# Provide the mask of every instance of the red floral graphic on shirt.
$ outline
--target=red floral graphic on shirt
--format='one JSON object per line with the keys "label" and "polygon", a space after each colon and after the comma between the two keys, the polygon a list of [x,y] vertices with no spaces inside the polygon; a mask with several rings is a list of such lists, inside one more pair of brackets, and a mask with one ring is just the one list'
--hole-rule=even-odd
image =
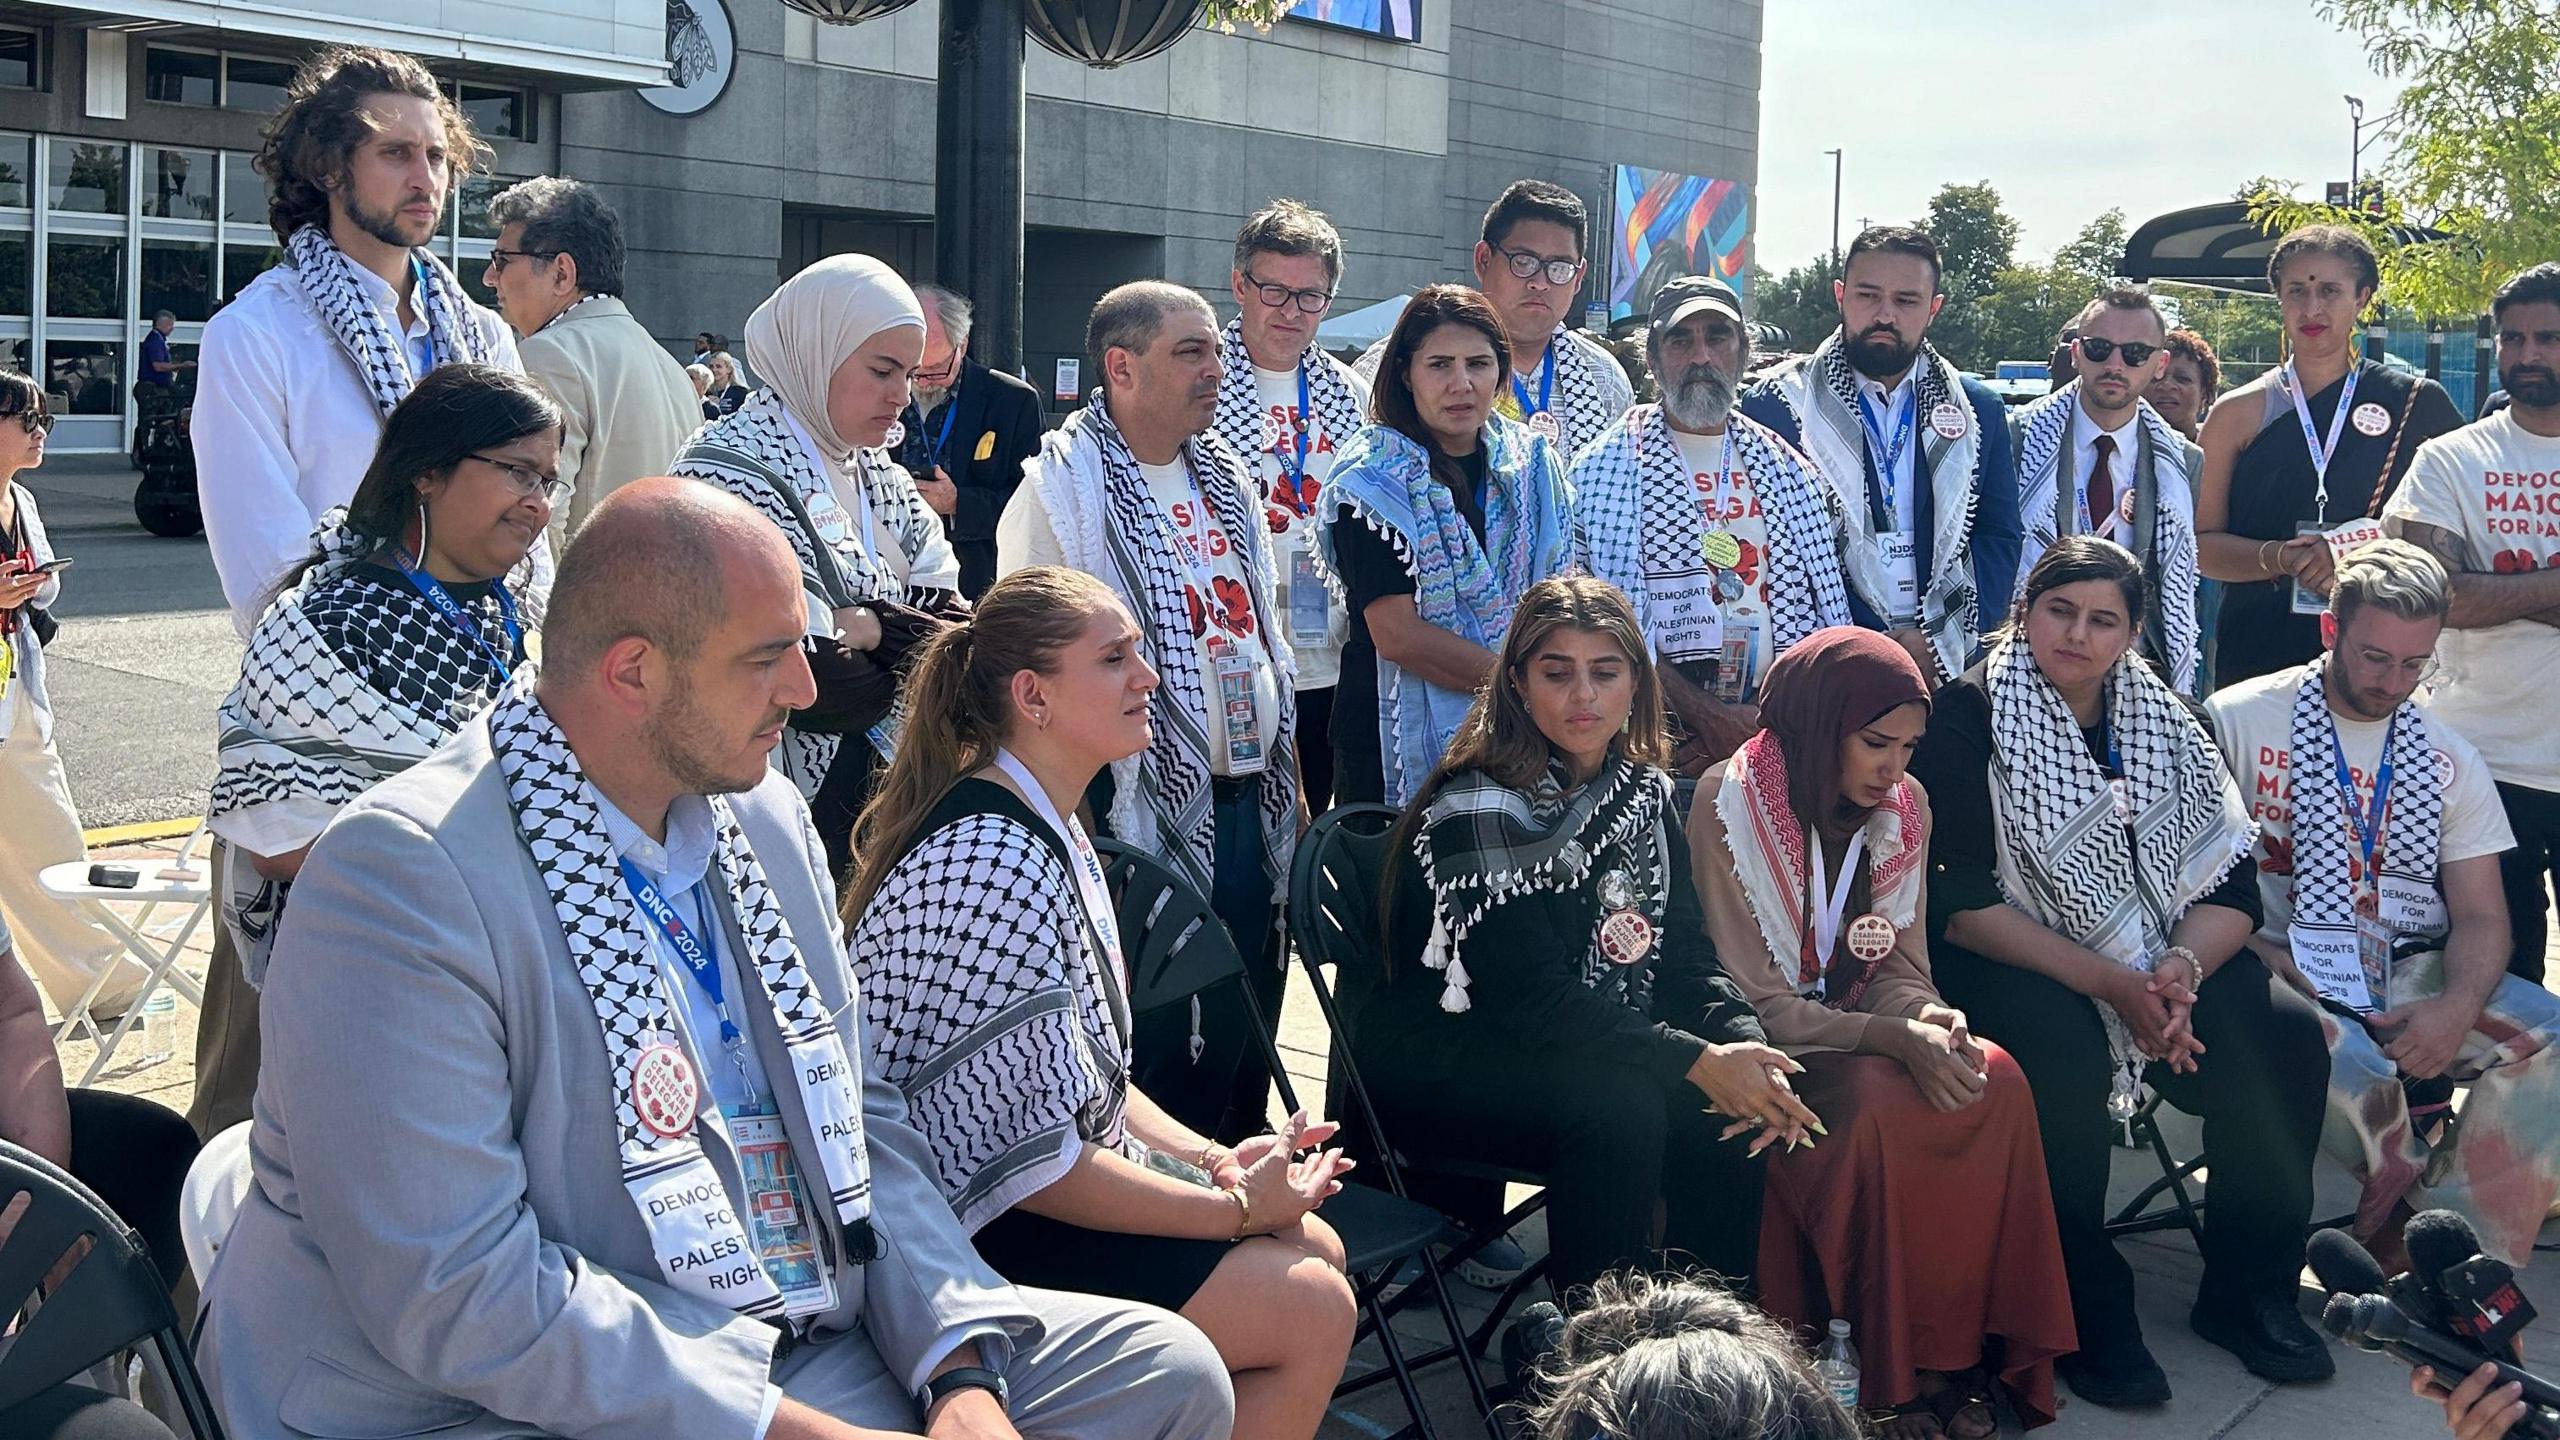
{"label": "red floral graphic on shirt", "polygon": [[1764,557],[1764,552],[1761,547],[1747,540],[1737,538],[1741,554],[1734,568],[1741,580],[1747,585],[1756,587],[1759,583],[1759,567]]}
{"label": "red floral graphic on shirt", "polygon": [[1221,629],[1240,637],[1251,637],[1255,632],[1255,618],[1249,592],[1241,582],[1229,576],[1218,576],[1213,578],[1213,590],[1218,606],[1217,619]]}
{"label": "red floral graphic on shirt", "polygon": [[2259,868],[2266,873],[2280,875],[2290,875],[2294,873],[2294,858],[2293,847],[2290,837],[2264,836],[2263,844],[2265,856]]}
{"label": "red floral graphic on shirt", "polygon": [[2505,574],[2530,572],[2536,569],[2538,563],[2535,556],[2529,551],[2518,549],[2498,552],[2493,558],[2493,568],[2496,573]]}

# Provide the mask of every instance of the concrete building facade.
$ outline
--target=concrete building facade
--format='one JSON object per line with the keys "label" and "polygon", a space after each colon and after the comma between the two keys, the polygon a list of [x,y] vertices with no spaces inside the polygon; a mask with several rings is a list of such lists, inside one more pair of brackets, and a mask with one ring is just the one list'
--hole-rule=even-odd
{"label": "concrete building facade", "polygon": [[[295,61],[332,40],[385,44],[426,58],[492,141],[496,165],[460,190],[442,247],[477,289],[490,238],[481,207],[498,186],[534,173],[567,173],[601,186],[623,214],[629,246],[628,301],[672,348],[702,329],[733,336],[778,279],[822,255],[860,249],[930,279],[938,0],[855,26],[831,26],[767,0],[154,0],[99,0],[92,6],[0,0],[0,362],[39,372],[65,412],[63,449],[121,446],[139,337],[156,309],[175,312],[182,358],[211,311],[275,258],[260,181],[248,163]],[[1315,203],[1341,226],[1350,255],[1337,312],[1441,278],[1463,278],[1484,205],[1509,180],[1534,174],[1574,188],[1606,225],[1615,164],[1755,181],[1762,0],[1421,0],[1418,44],[1289,21],[1266,34],[1197,32],[1163,55],[1103,72],[1031,47],[1026,69],[1026,367],[1045,390],[1056,359],[1076,354],[1090,301],[1120,280],[1162,274],[1225,301],[1231,239],[1241,215],[1278,194]],[[717,98],[688,114],[666,113],[670,20],[689,5],[729,36]],[[1606,236],[1595,235],[1590,300],[1606,282]]]}

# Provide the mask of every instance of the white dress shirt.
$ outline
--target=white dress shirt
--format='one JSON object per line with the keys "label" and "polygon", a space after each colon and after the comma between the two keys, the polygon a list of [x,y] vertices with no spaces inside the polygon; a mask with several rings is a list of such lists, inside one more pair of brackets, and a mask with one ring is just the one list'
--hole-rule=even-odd
{"label": "white dress shirt", "polygon": [[[378,446],[384,420],[349,356],[305,295],[289,267],[279,266],[263,273],[207,323],[203,332],[192,433],[207,540],[237,630],[245,640],[260,616],[267,591],[306,555],[320,514],[350,501]],[[430,332],[423,308],[407,327],[399,324],[397,295],[389,283],[360,266],[352,268],[387,326],[415,351]],[[474,304],[465,318],[500,369],[522,369],[512,332],[494,312]],[[537,577],[549,569],[546,545],[536,553]]]}
{"label": "white dress shirt", "polygon": [[[2072,434],[2074,475],[2076,483],[2079,533],[2094,533],[2136,551],[2131,521],[2127,519],[2122,497],[2132,493],[2138,460],[2138,407],[2129,407],[2120,423],[2112,430],[2103,429],[2085,407],[2075,403]],[[2093,509],[2091,488],[2097,470],[2097,440],[2102,433],[2113,440],[2113,453],[2107,465],[2112,495],[2110,512],[2101,516]]]}
{"label": "white dress shirt", "polygon": [[[1928,420],[1913,410],[1911,429],[1901,452],[1890,469],[1890,477],[1892,528],[1899,532],[1910,532],[1915,525],[1916,457]],[[1888,446],[1899,428],[1899,419],[1906,405],[1916,406],[1916,363],[1891,390],[1863,374],[1856,378],[1858,392]],[[1846,487],[1862,485],[1862,477],[1843,477],[1842,500],[1863,515],[1873,511],[1864,490],[1852,494]],[[1866,443],[1880,480],[1887,478],[1884,455],[1871,439]]]}

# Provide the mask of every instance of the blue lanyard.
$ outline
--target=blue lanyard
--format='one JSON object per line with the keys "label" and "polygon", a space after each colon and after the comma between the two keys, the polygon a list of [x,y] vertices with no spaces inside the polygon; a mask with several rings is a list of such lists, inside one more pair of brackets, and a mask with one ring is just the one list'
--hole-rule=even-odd
{"label": "blue lanyard", "polygon": [[1297,408],[1295,414],[1295,466],[1289,474],[1292,509],[1302,516],[1312,513],[1312,504],[1298,498],[1305,474],[1311,443],[1310,393],[1306,361],[1302,358],[1296,373],[1297,383]]}
{"label": "blue lanyard", "polygon": [[1895,507],[1897,468],[1911,437],[1916,417],[1917,381],[1900,407],[1894,431],[1889,442],[1863,388],[1858,394],[1860,417],[1877,470],[1887,516],[1891,517]]}
{"label": "blue lanyard", "polygon": [[736,1045],[742,1034],[730,1018],[725,1004],[725,982],[714,957],[677,915],[669,903],[631,860],[624,856],[618,861],[628,890],[641,912],[656,924],[714,1006],[720,1018],[720,1035],[724,1044]]}
{"label": "blue lanyard", "polygon": [[477,645],[503,678],[512,678],[511,657],[522,653],[523,635],[515,604],[502,580],[493,587],[501,612],[501,621],[509,640],[509,655],[503,657],[489,645],[484,633],[437,579],[412,562],[406,554],[395,550],[402,574],[424,599],[452,626]]}
{"label": "blue lanyard", "polygon": [[2396,710],[2386,730],[2371,805],[2361,810],[2357,806],[2351,773],[2333,720],[2330,734],[2336,783],[2343,808],[2358,845],[2366,883],[2379,887],[2379,878],[2376,866],[2380,844],[2387,822],[2387,805],[2393,780],[2392,747],[2399,716]]}
{"label": "blue lanyard", "polygon": [[[1546,413],[1550,407],[1555,368],[1555,342],[1552,337],[1542,359],[1541,382],[1538,400],[1533,410],[1527,391],[1516,372],[1510,379],[1524,420],[1535,414]],[[1304,395],[1304,374],[1302,361],[1301,376],[1301,390]]]}
{"label": "blue lanyard", "polygon": [[953,426],[956,420],[957,406],[956,388],[953,395],[945,404],[945,418],[929,450],[929,464],[936,468],[940,467]]}
{"label": "blue lanyard", "polygon": [[[415,305],[420,314],[428,318],[428,330],[426,340],[430,369],[436,368],[441,362],[434,336],[432,316],[429,312],[429,297],[431,285],[427,268],[416,252],[412,250],[411,258],[416,284],[413,295]],[[422,374],[413,379],[424,379]]]}

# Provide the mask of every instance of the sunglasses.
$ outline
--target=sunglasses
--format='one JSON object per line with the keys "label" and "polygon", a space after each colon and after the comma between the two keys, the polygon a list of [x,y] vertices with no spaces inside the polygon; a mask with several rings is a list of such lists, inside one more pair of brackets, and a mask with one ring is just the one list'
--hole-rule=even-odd
{"label": "sunglasses", "polygon": [[2116,342],[2097,337],[2081,336],[2075,341],[2083,359],[2103,364],[2120,349],[2127,366],[2140,367],[2167,347],[2163,345],[2143,342]]}

